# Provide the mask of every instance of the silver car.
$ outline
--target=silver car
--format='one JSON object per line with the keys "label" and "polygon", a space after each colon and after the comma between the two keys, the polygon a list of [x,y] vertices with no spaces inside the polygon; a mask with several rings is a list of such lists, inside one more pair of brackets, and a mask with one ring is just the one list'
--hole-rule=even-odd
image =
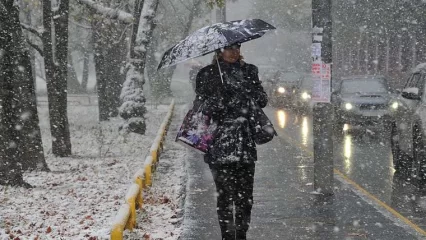
{"label": "silver car", "polygon": [[352,76],[350,77],[342,78],[332,96],[332,100],[335,110],[335,125],[337,130],[342,130],[344,124],[363,126],[373,126],[378,124],[385,125],[390,124],[396,107],[395,95],[389,86],[385,77],[381,76]]}
{"label": "silver car", "polygon": [[403,167],[413,170],[413,176],[422,186],[426,181],[426,94],[425,84],[426,80],[426,64],[421,64],[415,68],[406,83],[404,88],[398,98],[398,110],[395,116],[395,121],[392,127],[391,142],[395,168],[399,169]]}

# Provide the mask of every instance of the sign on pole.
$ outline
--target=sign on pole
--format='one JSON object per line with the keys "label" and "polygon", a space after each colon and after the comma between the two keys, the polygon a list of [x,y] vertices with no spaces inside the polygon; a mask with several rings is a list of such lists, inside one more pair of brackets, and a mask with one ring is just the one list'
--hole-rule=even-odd
{"label": "sign on pole", "polygon": [[321,43],[312,43],[312,51],[311,55],[314,62],[320,60],[321,58]]}
{"label": "sign on pole", "polygon": [[316,61],[312,63],[312,77],[313,83],[312,100],[313,102],[322,103],[330,103],[331,99],[331,64],[326,64],[321,61]]}

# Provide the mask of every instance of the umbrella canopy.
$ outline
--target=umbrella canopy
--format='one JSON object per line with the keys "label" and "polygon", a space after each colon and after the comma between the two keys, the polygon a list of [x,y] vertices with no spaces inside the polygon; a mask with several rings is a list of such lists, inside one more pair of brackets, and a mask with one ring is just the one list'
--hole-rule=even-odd
{"label": "umbrella canopy", "polygon": [[242,20],[219,23],[199,29],[171,48],[165,53],[159,65],[158,69],[174,65],[189,59],[205,55],[219,49],[233,44],[246,42],[263,36],[267,31],[275,29],[275,27],[264,21],[259,19],[249,19],[245,20]]}

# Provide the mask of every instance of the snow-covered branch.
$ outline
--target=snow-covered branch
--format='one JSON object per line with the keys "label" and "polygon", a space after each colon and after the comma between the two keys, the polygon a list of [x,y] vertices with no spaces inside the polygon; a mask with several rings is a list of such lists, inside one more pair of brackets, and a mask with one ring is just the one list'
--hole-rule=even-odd
{"label": "snow-covered branch", "polygon": [[95,11],[99,14],[106,16],[111,19],[116,19],[125,23],[129,23],[129,24],[134,22],[134,18],[133,18],[132,14],[126,12],[122,10],[106,7],[101,4],[96,2],[92,0],[77,0],[78,2],[87,6],[91,9]]}
{"label": "snow-covered branch", "polygon": [[28,39],[26,39],[27,43],[33,48],[43,57],[44,57],[44,54],[42,49],[37,45],[33,43]]}
{"label": "snow-covered branch", "polygon": [[34,34],[41,39],[42,38],[41,34],[42,36],[43,31],[39,31],[28,25],[21,23],[21,27],[26,30]]}
{"label": "snow-covered branch", "polygon": [[155,18],[157,10],[159,4],[159,0],[147,0],[145,3],[140,20],[139,25],[139,30],[136,39],[136,51],[141,51],[142,57],[141,59],[145,60],[145,58],[147,46],[152,36],[152,33],[154,29],[154,23],[153,19]]}
{"label": "snow-covered branch", "polygon": [[69,22],[79,27],[87,29],[92,29],[92,27],[90,26],[85,25],[77,22],[73,20],[72,20],[70,17]]}

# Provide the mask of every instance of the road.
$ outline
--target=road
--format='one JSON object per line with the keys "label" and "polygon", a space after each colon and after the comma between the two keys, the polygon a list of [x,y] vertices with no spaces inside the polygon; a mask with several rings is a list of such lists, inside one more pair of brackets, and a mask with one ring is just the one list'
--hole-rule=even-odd
{"label": "road", "polygon": [[[350,134],[337,137],[334,142],[334,159],[335,167],[341,175],[335,174],[335,196],[326,202],[318,200],[317,196],[313,194],[312,119],[308,116],[300,116],[285,110],[267,108],[265,111],[274,122],[278,135],[272,142],[258,147],[259,160],[256,167],[254,197],[254,204],[251,228],[249,232],[249,239],[419,239],[423,239],[426,226],[423,199],[410,184],[405,182],[406,177],[399,177],[392,167],[392,156],[386,134],[377,134],[373,132],[382,133],[379,128],[367,134]],[[200,156],[194,154],[188,161],[188,177],[186,216],[184,222],[183,239],[220,239],[215,209],[215,191],[210,172]]]}
{"label": "road", "polygon": [[[369,128],[334,137],[334,165],[336,169],[384,203],[397,211],[424,230],[426,229],[426,195],[416,191],[416,188],[406,180],[410,178],[397,172],[393,169],[392,156],[388,134],[383,127]],[[270,117],[275,119],[275,125],[280,135],[288,139],[295,145],[304,150],[308,155],[312,154],[313,145],[312,128],[312,120],[310,116],[300,116],[284,110],[268,109],[267,112]]]}

